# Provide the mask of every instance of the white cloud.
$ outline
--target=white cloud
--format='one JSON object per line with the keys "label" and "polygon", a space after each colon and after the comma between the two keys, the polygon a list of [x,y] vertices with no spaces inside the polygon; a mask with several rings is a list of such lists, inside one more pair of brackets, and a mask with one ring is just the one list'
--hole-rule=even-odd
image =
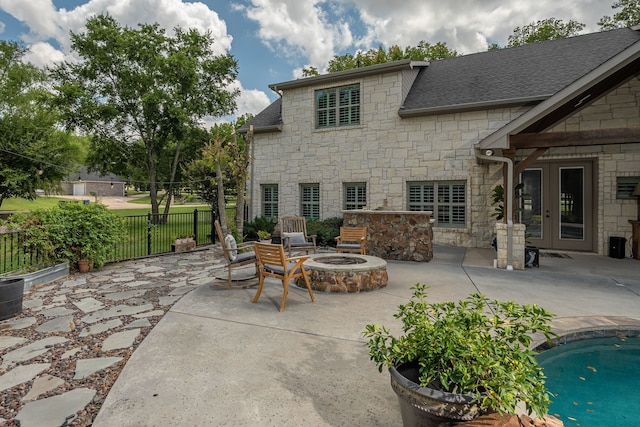
{"label": "white cloud", "polygon": [[38,42],[31,45],[28,51],[25,55],[25,60],[38,67],[43,67],[56,62],[64,61],[64,54],[59,50],[55,48],[50,44],[46,42]]}
{"label": "white cloud", "polygon": [[0,22],[0,34],[4,32],[6,27],[6,26],[1,20]]}
{"label": "white cloud", "polygon": [[348,22],[344,20],[335,21],[333,13],[329,17],[329,11],[322,7],[323,2],[312,0],[253,0],[251,6],[247,6],[244,10],[249,18],[259,23],[259,35],[263,43],[270,48],[281,57],[305,57],[311,65],[322,68],[335,53],[353,44],[353,36]]}
{"label": "white cloud", "polygon": [[[62,8],[58,10],[50,0],[0,0],[0,7],[30,28],[29,33],[21,35],[22,40],[28,45],[44,42],[57,45],[66,59],[71,59],[70,42],[70,31],[78,33],[84,30],[87,19],[100,13],[108,13],[122,25],[135,27],[140,23],[157,23],[170,31],[176,27],[197,29],[201,32],[210,31],[215,41],[213,48],[215,54],[227,53],[231,49],[232,37],[228,34],[225,22],[220,19],[217,13],[201,2],[186,3],[181,0],[91,0],[70,10]],[[51,64],[52,60],[60,59],[59,55],[51,55],[51,50],[41,51],[48,55],[37,59],[33,57],[34,63]]]}
{"label": "white cloud", "polygon": [[[374,48],[381,44],[388,46],[396,44],[402,47],[416,45],[421,39],[431,43],[446,42],[448,47],[464,54],[486,50],[488,44],[495,41],[504,46],[515,28],[539,20],[553,17],[568,22],[571,18],[587,25],[585,32],[598,31],[597,22],[603,15],[611,15],[611,5],[599,0],[540,0],[536,2],[524,2],[520,0],[455,0],[444,2],[440,0],[405,0],[401,3],[385,0],[252,0],[251,5],[244,8],[246,15],[260,25],[259,35],[264,43],[281,57],[298,56],[294,75],[300,77],[300,64],[309,64],[323,70],[327,63],[334,55],[344,51],[354,52],[358,49]],[[353,34],[356,26],[363,28],[358,34]],[[359,25],[353,25],[357,20]]]}

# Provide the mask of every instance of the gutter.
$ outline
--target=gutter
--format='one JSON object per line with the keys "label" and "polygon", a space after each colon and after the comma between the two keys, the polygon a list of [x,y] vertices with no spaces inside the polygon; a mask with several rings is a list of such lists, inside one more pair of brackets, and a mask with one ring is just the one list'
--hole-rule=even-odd
{"label": "gutter", "polygon": [[513,271],[513,202],[512,198],[514,193],[513,174],[514,167],[512,160],[506,157],[498,156],[494,156],[494,151],[489,149],[485,150],[483,154],[478,148],[474,150],[476,158],[489,161],[507,163],[507,181],[504,195],[510,195],[505,199],[509,203],[505,203],[506,207],[507,229],[507,263],[506,270]]}

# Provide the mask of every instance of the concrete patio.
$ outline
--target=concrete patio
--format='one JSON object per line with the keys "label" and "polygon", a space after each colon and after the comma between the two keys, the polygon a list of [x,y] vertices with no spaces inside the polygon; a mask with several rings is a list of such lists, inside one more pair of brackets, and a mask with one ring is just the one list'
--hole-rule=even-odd
{"label": "concrete patio", "polygon": [[172,425],[205,426],[401,426],[401,421],[396,398],[390,387],[388,373],[380,373],[369,359],[362,334],[365,324],[377,322],[397,328],[396,306],[409,300],[412,285],[419,282],[429,284],[431,299],[439,301],[463,299],[470,293],[481,292],[490,297],[540,305],[559,317],[553,323],[563,330],[586,328],[640,328],[640,260],[616,259],[589,254],[569,253],[570,258],[540,257],[540,267],[523,271],[506,271],[492,268],[494,251],[437,246],[433,261],[426,263],[388,261],[389,285],[377,291],[353,294],[335,294],[316,292],[316,302],[312,304],[305,290],[291,286],[286,312],[277,311],[282,294],[279,282],[268,282],[259,303],[250,303],[256,289],[222,290],[205,283],[187,294],[171,308],[136,350],[108,395],[93,425],[97,427],[116,426],[163,426]]}

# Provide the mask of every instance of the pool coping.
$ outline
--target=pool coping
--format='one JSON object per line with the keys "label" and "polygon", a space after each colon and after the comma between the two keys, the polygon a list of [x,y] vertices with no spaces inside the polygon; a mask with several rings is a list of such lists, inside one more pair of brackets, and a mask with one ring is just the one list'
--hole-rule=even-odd
{"label": "pool coping", "polygon": [[530,347],[537,351],[543,351],[558,345],[564,344],[575,341],[598,338],[617,337],[640,337],[640,317],[618,316],[578,316],[574,317],[561,317],[553,319],[551,323],[552,332],[557,335],[548,342],[542,334],[535,334]]}

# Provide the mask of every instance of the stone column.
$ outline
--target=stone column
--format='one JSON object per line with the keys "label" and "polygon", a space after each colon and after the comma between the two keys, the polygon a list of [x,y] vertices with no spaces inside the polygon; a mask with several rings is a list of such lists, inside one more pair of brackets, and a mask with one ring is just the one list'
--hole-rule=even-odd
{"label": "stone column", "polygon": [[[524,270],[524,262],[525,234],[526,224],[514,224],[513,227],[512,252],[512,265],[514,270]],[[496,223],[497,247],[497,267],[505,269],[507,266],[507,232],[508,226],[504,223]]]}

